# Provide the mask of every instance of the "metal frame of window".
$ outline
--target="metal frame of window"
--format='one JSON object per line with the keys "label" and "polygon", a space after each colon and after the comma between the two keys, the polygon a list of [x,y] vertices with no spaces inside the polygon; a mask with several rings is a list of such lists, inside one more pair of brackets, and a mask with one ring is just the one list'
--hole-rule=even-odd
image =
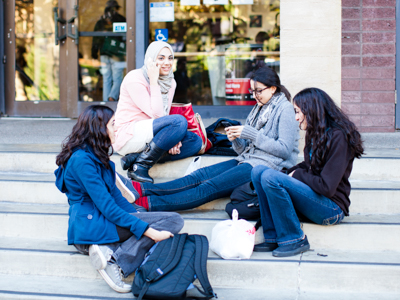
{"label": "metal frame of window", "polygon": [[135,60],[136,64],[136,69],[142,66],[144,61],[145,53],[149,40],[149,0],[145,0],[143,1],[136,1],[136,24],[135,22],[136,30],[136,36],[135,40],[136,44]]}
{"label": "metal frame of window", "polygon": [[400,45],[400,0],[396,0],[396,81],[395,79],[396,85],[396,89],[395,93],[396,93],[395,97],[396,101],[395,106],[395,127],[396,129],[400,129],[400,105],[398,102],[398,96],[397,94],[400,89],[400,56],[398,52],[398,48]]}
{"label": "metal frame of window", "polygon": [[1,58],[0,65],[0,116],[5,113],[5,98],[4,87],[5,86],[4,65],[5,59],[4,48],[4,2],[0,0],[0,60]]}

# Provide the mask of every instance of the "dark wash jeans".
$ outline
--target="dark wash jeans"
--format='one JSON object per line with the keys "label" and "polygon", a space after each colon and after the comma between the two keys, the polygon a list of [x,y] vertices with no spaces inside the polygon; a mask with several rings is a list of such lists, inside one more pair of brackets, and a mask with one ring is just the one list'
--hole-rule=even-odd
{"label": "dark wash jeans", "polygon": [[280,245],[285,245],[295,243],[305,237],[301,227],[296,211],[303,215],[316,224],[325,225],[332,225],[340,223],[344,219],[344,214],[338,205],[326,197],[315,192],[308,186],[300,181],[285,174],[264,166],[256,166],[252,172],[252,181],[259,197],[259,202],[264,236],[266,242],[273,243],[277,242]]}
{"label": "dark wash jeans", "polygon": [[161,117],[153,121],[153,134],[154,136],[152,141],[159,147],[167,152],[169,150],[180,142],[182,142],[182,146],[180,149],[180,154],[174,155],[169,155],[163,159],[163,162],[170,160],[173,161],[196,155],[200,150],[202,145],[202,141],[200,137],[194,133],[187,130],[187,121],[183,116],[179,115],[171,115],[167,116]]}
{"label": "dark wash jeans", "polygon": [[190,209],[194,208],[213,200],[223,197],[228,197],[235,188],[251,180],[251,174],[252,166],[246,162],[239,165],[237,161],[233,159],[207,167],[199,169],[189,175],[169,182],[157,184],[145,183],[142,184],[142,192],[144,196],[148,196],[149,208],[150,211],[174,211]]}

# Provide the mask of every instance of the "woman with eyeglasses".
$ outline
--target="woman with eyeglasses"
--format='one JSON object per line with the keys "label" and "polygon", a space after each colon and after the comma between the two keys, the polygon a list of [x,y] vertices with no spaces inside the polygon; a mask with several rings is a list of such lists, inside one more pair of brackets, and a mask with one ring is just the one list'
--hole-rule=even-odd
{"label": "woman with eyeglasses", "polygon": [[225,128],[228,138],[233,144],[233,148],[238,154],[237,158],[199,169],[187,176],[169,182],[157,184],[132,182],[141,197],[135,202],[151,211],[173,211],[191,209],[216,199],[229,196],[236,187],[251,181],[251,172],[254,167],[261,165],[277,170],[290,168],[297,163],[298,149],[298,128],[293,107],[290,102],[290,93],[281,85],[279,77],[275,71],[267,67],[263,67],[254,72],[251,78],[251,91],[257,102],[247,118],[244,126],[233,126]]}

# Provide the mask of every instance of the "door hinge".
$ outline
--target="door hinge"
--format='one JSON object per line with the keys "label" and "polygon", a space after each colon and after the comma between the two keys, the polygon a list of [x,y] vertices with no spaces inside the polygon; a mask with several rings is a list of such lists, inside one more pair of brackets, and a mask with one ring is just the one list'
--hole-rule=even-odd
{"label": "door hinge", "polygon": [[7,59],[5,54],[3,57],[3,64],[6,64]]}
{"label": "door hinge", "polygon": [[397,90],[395,90],[395,104],[397,104]]}

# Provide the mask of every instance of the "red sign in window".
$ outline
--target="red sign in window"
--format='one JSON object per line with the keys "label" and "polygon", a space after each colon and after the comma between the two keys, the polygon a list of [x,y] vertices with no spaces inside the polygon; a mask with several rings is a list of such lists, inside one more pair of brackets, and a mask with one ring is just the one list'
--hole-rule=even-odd
{"label": "red sign in window", "polygon": [[226,105],[254,105],[256,102],[252,94],[249,93],[250,83],[250,79],[246,78],[242,78],[238,79],[226,79]]}

